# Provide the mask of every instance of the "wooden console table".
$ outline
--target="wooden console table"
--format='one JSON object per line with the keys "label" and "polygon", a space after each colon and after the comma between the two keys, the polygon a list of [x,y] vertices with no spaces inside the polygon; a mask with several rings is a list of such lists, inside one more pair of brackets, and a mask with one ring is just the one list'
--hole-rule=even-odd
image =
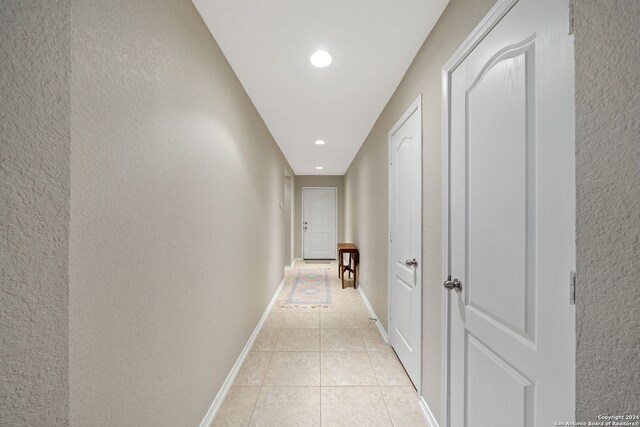
{"label": "wooden console table", "polygon": [[[338,277],[342,279],[342,287],[344,290],[344,278],[345,272],[349,271],[349,276],[350,278],[353,271],[354,281],[354,289],[357,289],[357,267],[359,263],[359,251],[357,246],[352,243],[338,243]],[[349,254],[349,261],[347,265],[343,264],[345,254]]]}

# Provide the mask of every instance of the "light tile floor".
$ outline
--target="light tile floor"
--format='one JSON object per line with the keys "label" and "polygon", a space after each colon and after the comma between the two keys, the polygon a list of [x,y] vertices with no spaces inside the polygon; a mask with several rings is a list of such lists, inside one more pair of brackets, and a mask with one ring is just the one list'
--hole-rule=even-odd
{"label": "light tile floor", "polygon": [[[286,274],[287,280],[278,297],[214,422],[215,426],[427,426],[420,411],[415,390],[395,354],[383,340],[358,291],[350,287],[343,290],[337,275],[337,265],[335,261],[328,265],[309,264],[299,261]],[[282,308],[298,268],[329,268],[333,308]]]}

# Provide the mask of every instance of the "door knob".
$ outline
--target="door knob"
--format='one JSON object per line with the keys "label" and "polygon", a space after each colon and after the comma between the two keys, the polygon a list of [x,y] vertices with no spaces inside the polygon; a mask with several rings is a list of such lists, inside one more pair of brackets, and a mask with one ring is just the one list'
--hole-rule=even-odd
{"label": "door knob", "polygon": [[452,281],[450,275],[447,280],[443,283],[443,285],[446,289],[450,290],[454,289],[457,292],[461,292],[462,289],[460,280],[456,278],[455,277]]}
{"label": "door knob", "polygon": [[416,267],[418,264],[417,260],[414,258],[411,260],[406,260],[405,263],[406,265]]}

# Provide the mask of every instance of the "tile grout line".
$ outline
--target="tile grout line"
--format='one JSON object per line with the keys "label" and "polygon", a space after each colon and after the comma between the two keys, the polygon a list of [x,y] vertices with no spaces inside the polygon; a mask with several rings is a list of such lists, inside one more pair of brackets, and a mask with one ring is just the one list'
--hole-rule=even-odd
{"label": "tile grout line", "polygon": [[[321,329],[319,329],[318,339],[319,341],[319,349],[318,353],[319,361],[319,387],[320,385],[319,392],[319,418],[320,426],[322,426],[322,358],[321,335]],[[321,319],[318,320],[321,322]],[[321,327],[321,325],[318,326]]]}
{"label": "tile grout line", "polygon": [[262,387],[259,387],[258,394],[257,394],[255,402],[254,402],[248,422],[247,427],[249,426],[253,417],[253,414],[257,405],[257,402],[262,392]]}
{"label": "tile grout line", "polygon": [[387,413],[389,417],[390,423],[391,421],[392,426],[395,426],[395,424],[391,416],[388,404],[387,403],[384,394],[383,394],[381,389],[380,388],[381,397],[387,411]]}
{"label": "tile grout line", "polygon": [[[378,387],[380,387],[380,382],[378,378],[378,375],[376,371],[373,366],[373,364],[370,357],[369,352],[366,348],[366,344],[365,347],[365,351],[367,355],[367,358],[370,364],[372,370],[376,379],[376,383],[378,384]],[[362,337],[362,332],[359,328],[360,335],[361,333],[361,339]],[[364,338],[363,341],[364,343]]]}
{"label": "tile grout line", "polygon": [[[298,353],[312,353],[317,351],[301,350],[290,350],[276,351],[277,345],[279,341],[286,329],[314,330],[317,329],[318,333],[319,381],[318,389],[319,393],[319,409],[320,425],[322,425],[322,389],[328,387],[323,386],[322,363],[323,346],[322,345],[322,331],[326,329],[331,330],[341,329],[342,330],[352,330],[356,329],[359,331],[357,336],[361,338],[370,366],[376,380],[376,385],[338,385],[330,387],[359,387],[373,389],[377,389],[381,397],[391,425],[395,425],[390,413],[389,406],[382,392],[379,376],[374,368],[370,355],[371,352],[379,353],[384,352],[374,345],[371,350],[366,344],[364,329],[356,320],[357,327],[346,328],[342,327],[322,328],[322,317],[323,313],[344,313],[349,317],[355,317],[359,314],[357,305],[363,298],[359,295],[358,301],[352,301],[350,296],[347,298],[349,310],[312,310],[308,311],[292,310],[284,312],[283,321],[279,328],[261,328],[264,329],[276,329],[278,330],[274,345],[270,351],[271,355],[265,374],[259,387],[259,391],[249,418],[249,424],[253,419],[259,398],[268,386],[265,385],[267,374],[271,366],[275,352]],[[317,313],[318,317],[318,328],[284,328],[285,320],[296,313]],[[333,350],[329,352],[340,353],[344,351]],[[309,387],[304,385],[298,386],[285,386],[288,387]],[[354,352],[358,350],[345,350],[345,351]],[[269,314],[274,313],[275,306]],[[285,288],[280,292],[285,292]]]}
{"label": "tile grout line", "polygon": [[322,333],[322,316],[319,312],[318,317],[318,346],[319,368],[319,387],[320,385],[319,392],[319,423],[320,427],[322,426],[322,339],[321,341]]}
{"label": "tile grout line", "polygon": [[[260,389],[249,418],[249,425],[250,425],[257,406],[257,403],[264,389],[264,382],[269,369],[271,365],[271,361],[273,360],[273,355],[282,330],[282,328],[278,328],[278,336],[277,336],[273,347],[271,351],[270,350],[271,356],[269,362],[260,386]],[[269,313],[270,316],[273,312],[273,306]],[[260,333],[264,329],[268,328],[261,328]],[[284,318],[283,321],[284,323]]]}
{"label": "tile grout line", "polygon": [[[374,367],[370,357],[370,352],[367,348],[365,343],[365,348],[367,356],[368,359],[372,369],[376,378],[376,382],[378,383],[378,390],[382,399],[383,403],[391,424],[393,426],[395,425],[390,413],[386,400],[382,391],[378,375]],[[359,330],[364,343],[364,337],[362,333],[362,329],[360,327]]]}

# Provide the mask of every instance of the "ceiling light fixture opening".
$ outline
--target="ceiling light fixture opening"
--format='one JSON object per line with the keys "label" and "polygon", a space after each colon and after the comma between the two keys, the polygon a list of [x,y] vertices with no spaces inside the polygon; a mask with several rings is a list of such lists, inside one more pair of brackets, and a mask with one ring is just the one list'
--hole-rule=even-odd
{"label": "ceiling light fixture opening", "polygon": [[318,170],[322,170],[324,168],[321,166],[316,166],[317,171]]}
{"label": "ceiling light fixture opening", "polygon": [[310,61],[315,67],[322,68],[326,67],[331,64],[332,60],[331,56],[327,51],[319,50],[314,53],[310,56]]}
{"label": "ceiling light fixture opening", "polygon": [[318,140],[314,142],[316,143],[314,144],[319,145],[325,145],[325,141],[321,140]]}

